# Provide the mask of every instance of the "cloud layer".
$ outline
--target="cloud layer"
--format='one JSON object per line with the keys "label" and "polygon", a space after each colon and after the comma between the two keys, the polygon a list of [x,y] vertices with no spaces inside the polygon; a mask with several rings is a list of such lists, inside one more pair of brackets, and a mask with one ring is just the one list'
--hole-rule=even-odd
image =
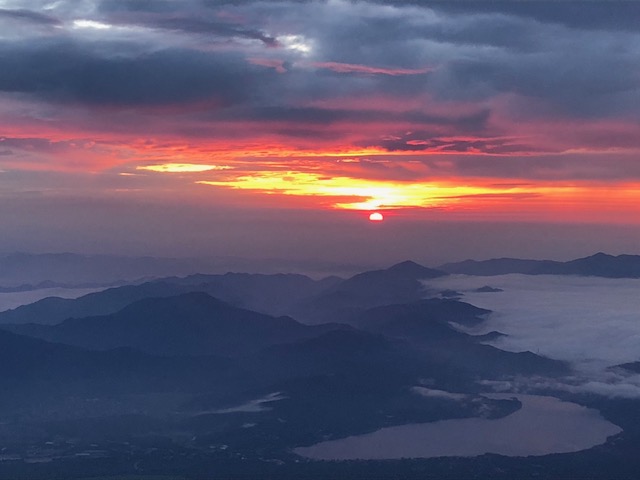
{"label": "cloud layer", "polygon": [[[451,218],[636,224],[640,215],[640,166],[640,34],[635,27],[640,8],[635,2],[465,2],[311,0],[307,1],[105,0],[0,0],[0,171],[0,196],[4,201],[58,194],[59,175],[91,176],[94,188],[69,189],[79,202],[127,194],[147,200],[164,196],[219,199],[239,206],[320,209],[385,208],[420,217],[427,210],[443,209]],[[344,181],[356,187],[328,196]],[[272,185],[275,177],[287,185]],[[305,188],[310,178],[316,189]]]}
{"label": "cloud layer", "polygon": [[[515,5],[505,3],[451,2],[351,2],[343,0],[300,2],[204,2],[195,0],[151,2],[108,1],[62,2],[53,3],[35,1],[3,2],[0,17],[5,32],[0,38],[0,54],[6,67],[0,74],[0,90],[4,95],[27,94],[29,98],[55,103],[63,115],[77,107],[108,108],[111,115],[122,109],[172,106],[205,129],[215,132],[219,120],[253,121],[263,119],[258,112],[270,109],[273,121],[318,124],[337,109],[322,104],[341,104],[339,123],[357,122],[369,126],[372,134],[361,138],[376,145],[376,138],[401,134],[408,129],[422,131],[425,141],[467,132],[481,141],[493,136],[523,136],[530,149],[558,152],[591,145],[590,137],[567,139],[562,133],[534,136],[548,122],[608,126],[613,131],[639,119],[638,34],[634,29],[620,29],[639,9],[633,4],[583,6],[569,3],[560,7],[550,3]],[[367,118],[355,104],[382,105],[377,111],[387,111],[385,101],[395,105],[393,122],[374,114]],[[252,127],[291,140],[286,132],[274,132],[267,122]],[[191,117],[193,104],[198,103],[209,115]],[[307,115],[293,120],[287,113],[301,108]],[[457,123],[455,109],[468,111]],[[144,124],[138,124],[137,132],[149,134]],[[393,151],[380,139],[376,146]],[[256,132],[248,129],[245,133],[250,139]],[[442,110],[454,111],[443,119]],[[620,147],[614,139],[608,147]]]}
{"label": "cloud layer", "polygon": [[[577,376],[568,383],[560,383],[543,380],[536,382],[527,381],[527,386],[541,388],[559,388],[575,392],[589,392],[613,396],[640,397],[640,376],[608,369],[619,364],[640,361],[640,353],[637,348],[640,341],[640,302],[637,295],[640,281],[635,279],[607,279],[591,277],[533,276],[514,274],[494,277],[477,277],[457,276],[429,282],[430,287],[450,288],[463,292],[465,300],[480,307],[494,310],[480,333],[496,330],[509,335],[496,341],[495,346],[512,351],[530,351],[553,358],[570,361],[577,368]],[[502,289],[502,292],[482,293],[473,290],[486,284]]]}

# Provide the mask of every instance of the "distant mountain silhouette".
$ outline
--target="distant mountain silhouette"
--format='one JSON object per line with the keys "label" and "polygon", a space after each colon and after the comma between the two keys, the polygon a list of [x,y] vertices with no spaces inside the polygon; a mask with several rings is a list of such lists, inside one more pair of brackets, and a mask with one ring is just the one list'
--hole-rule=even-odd
{"label": "distant mountain silhouette", "polygon": [[194,275],[183,278],[170,277],[136,285],[130,285],[111,288],[74,299],[64,299],[56,297],[45,298],[35,303],[0,313],[0,324],[9,323],[13,324],[34,323],[51,325],[59,323],[67,319],[113,314],[133,302],[152,297],[168,297],[190,292],[205,292],[228,303],[241,307],[270,314],[279,315],[286,313],[289,307],[307,297],[312,296],[342,281],[336,276],[317,281],[303,275],[291,274],[280,274],[268,275],[256,274],[228,273],[223,275]]}
{"label": "distant mountain silhouette", "polygon": [[51,325],[59,323],[67,319],[115,313],[131,303],[140,300],[151,297],[162,297],[171,296],[190,291],[190,288],[162,282],[156,282],[137,285],[131,285],[116,287],[85,295],[76,299],[65,299],[57,297],[48,297],[33,303],[0,313],[0,324],[7,323],[15,324],[32,323]]}
{"label": "distant mountain silhouette", "polygon": [[363,329],[393,336],[400,336],[410,338],[428,338],[434,340],[468,337],[469,336],[453,328],[449,323],[453,323],[465,326],[474,326],[482,322],[484,317],[489,311],[460,301],[445,299],[428,299],[417,302],[406,304],[397,304],[373,308],[366,311],[354,318],[353,323]]}
{"label": "distant mountain silhouette", "polygon": [[436,278],[446,275],[443,271],[428,268],[411,261],[405,261],[386,269],[370,271],[358,274],[329,288],[319,295],[302,303],[291,311],[294,317],[306,322],[315,323],[330,321],[348,322],[355,315],[367,308],[384,305],[416,301],[422,298],[425,293],[421,280]]}
{"label": "distant mountain silhouette", "polygon": [[73,288],[85,288],[121,285],[135,283],[172,276],[185,276],[199,273],[242,272],[261,272],[267,274],[283,272],[299,272],[316,277],[336,274],[345,275],[365,270],[366,266],[314,260],[297,261],[284,258],[247,258],[231,256],[209,256],[202,258],[172,258],[147,256],[97,255],[87,255],[75,253],[35,253],[15,252],[0,255],[0,288],[12,289],[18,287],[36,287],[42,283],[50,283]]}
{"label": "distant mountain silhouette", "polygon": [[640,278],[640,255],[622,255],[614,256],[603,253],[597,253],[597,254],[587,257],[565,262],[560,270],[566,274],[570,274],[590,276],[597,276],[613,278]]}
{"label": "distant mountain silhouette", "polygon": [[88,283],[66,283],[47,280],[33,284],[29,283],[6,287],[0,286],[0,293],[11,293],[24,292],[45,289],[55,288],[78,289],[87,289],[92,288],[97,289],[101,288],[104,289],[110,287],[122,285],[123,281],[112,282]]}
{"label": "distant mountain silhouette", "polygon": [[72,253],[48,253],[42,254],[20,253],[14,253],[7,255],[0,255],[0,285],[17,285],[25,283],[39,283],[43,281],[50,281],[76,285],[90,283],[97,283],[101,284],[129,282],[143,278],[156,277],[181,274],[185,275],[207,267],[205,262],[192,259],[160,258],[147,256],[141,257],[129,257],[113,255],[84,255]]}
{"label": "distant mountain silhouette", "polygon": [[490,285],[486,285],[475,289],[475,292],[482,293],[494,293],[501,292],[504,290],[499,288],[488,286]]}
{"label": "distant mountain silhouette", "polygon": [[306,298],[317,294],[343,281],[343,279],[333,276],[318,280],[314,280],[304,275],[296,274],[254,274],[229,272],[223,275],[207,275],[197,274],[182,278],[173,277],[158,280],[163,283],[170,283],[185,289],[202,291],[236,306],[274,315],[286,314],[291,306]]}
{"label": "distant mountain silhouette", "polygon": [[624,255],[614,256],[603,253],[598,253],[594,255],[566,262],[562,262],[547,260],[528,260],[509,258],[501,258],[482,261],[468,260],[462,262],[450,263],[441,266],[440,269],[452,274],[460,274],[484,276],[490,276],[517,273],[531,275],[570,275],[593,276],[612,278],[640,278],[640,255]]}
{"label": "distant mountain silhouette", "polygon": [[235,307],[216,299],[205,293],[187,293],[175,297],[149,298],[132,303],[115,314],[91,317],[69,319],[56,326],[31,324],[15,325],[3,325],[4,329],[50,341],[92,349],[105,350],[122,347],[130,347],[150,354],[169,355],[202,355],[241,356],[275,344],[291,342],[317,335],[340,326],[335,325],[309,326],[303,325],[288,317],[274,317]]}
{"label": "distant mountain silhouette", "polygon": [[261,274],[229,273],[221,275],[192,275],[184,278],[170,277],[140,284],[111,288],[74,299],[50,297],[37,302],[0,313],[0,324],[18,324],[33,323],[53,325],[68,319],[113,314],[133,302],[152,297],[168,297],[190,292],[204,292],[235,306],[272,315],[291,315],[302,321],[310,323],[342,322],[365,308],[381,305],[415,301],[424,296],[424,289],[420,280],[440,277],[447,273],[425,267],[408,260],[386,269],[370,271],[358,274],[346,280],[336,277],[314,280],[306,276],[297,274]]}

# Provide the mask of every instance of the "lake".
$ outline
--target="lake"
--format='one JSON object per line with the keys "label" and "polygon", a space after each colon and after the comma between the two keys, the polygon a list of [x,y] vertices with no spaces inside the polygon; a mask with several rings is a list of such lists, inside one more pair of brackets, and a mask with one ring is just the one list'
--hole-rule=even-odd
{"label": "lake", "polygon": [[493,398],[509,398],[516,397],[522,402],[522,408],[516,412],[500,419],[473,418],[446,420],[429,423],[403,425],[385,428],[366,434],[322,442],[308,447],[300,447],[294,450],[298,455],[319,460],[426,458],[448,456],[471,457],[491,453],[509,456],[530,456],[574,452],[587,449],[605,442],[609,436],[620,433],[622,429],[606,420],[595,410],[573,403],[546,396],[515,394],[492,394],[485,396]]}

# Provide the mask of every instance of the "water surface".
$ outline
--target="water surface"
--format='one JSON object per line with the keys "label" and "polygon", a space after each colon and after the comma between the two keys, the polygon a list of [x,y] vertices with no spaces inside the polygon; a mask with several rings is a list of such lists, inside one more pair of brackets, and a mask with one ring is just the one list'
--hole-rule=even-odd
{"label": "water surface", "polygon": [[374,432],[320,443],[309,447],[301,447],[294,450],[298,455],[321,460],[427,458],[447,456],[458,456],[471,457],[491,453],[509,456],[531,456],[573,452],[587,449],[605,442],[608,437],[621,432],[621,428],[607,421],[595,410],[551,397],[519,394],[515,395],[489,395],[493,398],[509,398],[515,396],[522,402],[522,409],[500,419],[475,418],[446,420],[429,423],[413,424],[384,428]]}

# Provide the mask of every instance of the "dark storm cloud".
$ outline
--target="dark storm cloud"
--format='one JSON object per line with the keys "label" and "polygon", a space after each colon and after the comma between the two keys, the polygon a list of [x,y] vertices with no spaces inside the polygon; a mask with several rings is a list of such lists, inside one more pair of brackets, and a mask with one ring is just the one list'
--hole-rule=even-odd
{"label": "dark storm cloud", "polygon": [[444,138],[431,132],[423,131],[415,131],[396,136],[392,136],[373,143],[391,152],[398,151],[412,151],[416,152],[427,151],[446,153],[464,153],[509,154],[527,152],[532,150],[531,146],[514,143],[508,139],[475,139],[471,140],[462,138]]}
{"label": "dark storm cloud", "polygon": [[181,10],[181,2],[177,2],[170,0],[104,0],[98,3],[98,11],[105,13],[114,13],[118,12],[131,13],[135,12],[146,13],[150,12],[159,13],[173,12]]}
{"label": "dark storm cloud", "polygon": [[453,116],[438,116],[422,111],[410,111],[405,114],[407,119],[415,123],[430,124],[436,124],[440,126],[450,126],[455,127],[455,131],[462,133],[480,132],[485,131],[491,113],[489,109],[482,108],[475,112],[467,115]]}
{"label": "dark storm cloud", "polygon": [[[331,5],[318,2],[283,11],[281,1],[272,6],[283,16],[283,23],[297,26],[299,32],[315,40],[314,61],[339,62],[377,67],[413,69],[432,68],[428,75],[376,78],[348,78],[340,73],[325,71],[300,76],[300,83],[304,82],[309,95],[322,91],[322,82],[329,83],[339,77],[341,91],[352,87],[360,92],[377,91],[402,96],[430,93],[443,100],[480,101],[507,93],[539,100],[538,104],[516,113],[526,116],[557,114],[588,118],[621,114],[637,118],[637,104],[640,100],[638,30],[621,31],[614,28],[615,19],[634,18],[640,6],[624,4],[620,10],[601,2],[574,3],[568,2],[515,2],[493,3],[483,6],[485,2],[382,2],[398,7],[392,10],[372,2],[356,2]],[[576,20],[569,26],[557,19],[572,18],[574,12]],[[268,11],[270,3],[259,3],[263,11]],[[592,25],[603,25],[602,29],[592,30]]]}
{"label": "dark storm cloud", "polygon": [[640,3],[634,0],[602,1],[551,1],[547,0],[519,1],[475,1],[465,0],[447,1],[407,2],[390,0],[382,3],[391,4],[410,4],[426,6],[450,14],[500,14],[533,19],[541,23],[553,23],[576,29],[602,29],[616,31],[622,29],[636,32],[640,21]]}
{"label": "dark storm cloud", "polygon": [[[540,100],[538,107],[546,109],[544,116],[555,113],[584,118],[622,114],[637,117],[637,110],[631,105],[637,105],[639,88],[638,71],[639,52],[633,46],[637,38],[616,32],[576,33],[562,28],[510,20],[498,16],[474,17],[470,22],[458,22],[453,18],[448,18],[435,28],[441,31],[421,36],[449,43],[450,57],[440,63],[440,67],[422,83],[422,88],[446,99],[475,101],[509,93]],[[503,47],[498,49],[482,49],[483,46]],[[416,80],[408,78],[403,81],[408,83]],[[535,114],[535,111],[519,113]]]}
{"label": "dark storm cloud", "polygon": [[[497,47],[517,51],[530,51],[546,40],[540,37],[539,25],[526,19],[499,15],[472,16],[468,15],[456,18],[450,15],[444,16],[428,8],[429,4],[425,2],[423,12],[413,10],[404,12],[402,20],[395,16],[371,16],[364,18],[353,18],[340,27],[340,21],[332,37],[335,44],[346,42],[357,43],[359,58],[373,45],[379,45],[384,48],[378,52],[368,52],[382,56],[392,52],[405,62],[415,61],[427,52],[416,51],[417,44],[407,49],[415,41],[428,41],[463,46],[486,47]],[[348,57],[353,56],[353,51],[348,48],[339,53]],[[399,8],[399,15],[404,11]]]}
{"label": "dark storm cloud", "polygon": [[343,122],[366,123],[379,123],[394,122],[409,123],[421,125],[432,125],[440,127],[449,127],[458,132],[479,132],[484,131],[491,112],[485,109],[466,115],[437,115],[418,110],[411,110],[404,112],[391,112],[384,110],[337,109],[313,107],[256,106],[251,108],[244,108],[229,110],[215,115],[211,119],[230,120],[272,121],[293,122],[299,124],[331,124]]}
{"label": "dark storm cloud", "polygon": [[48,138],[30,137],[23,137],[19,138],[11,137],[4,137],[0,136],[0,148],[7,148],[7,154],[16,154],[15,150],[42,153],[62,153],[74,149],[89,148],[93,146],[94,142],[87,140],[59,141],[54,141]]}
{"label": "dark storm cloud", "polygon": [[61,22],[56,18],[40,13],[24,9],[8,9],[0,8],[0,20],[3,19],[14,20],[32,23],[36,24],[53,26],[60,25]]}
{"label": "dark storm cloud", "polygon": [[170,30],[190,34],[203,34],[226,38],[242,38],[258,40],[269,46],[277,46],[277,41],[273,37],[256,28],[246,28],[239,24],[224,21],[216,17],[211,18],[208,12],[199,10],[196,5],[189,2],[183,5],[175,2],[107,2],[100,5],[99,10],[108,16],[109,20],[119,25],[135,25],[158,29]]}
{"label": "dark storm cloud", "polygon": [[7,147],[21,150],[42,151],[49,151],[60,146],[60,144],[55,144],[48,139],[40,138],[22,138],[0,137],[0,147]]}
{"label": "dark storm cloud", "polygon": [[276,121],[291,122],[307,124],[330,124],[347,121],[374,121],[380,118],[380,112],[367,112],[352,110],[346,110],[328,109],[309,107],[295,107],[271,106],[269,107],[257,107],[241,111],[237,111],[230,115],[225,115],[223,118],[243,120],[262,121]]}
{"label": "dark storm cloud", "polygon": [[455,155],[422,157],[419,161],[429,168],[431,174],[444,177],[464,177],[487,178],[520,179],[568,182],[575,181],[638,181],[640,177],[640,164],[634,154],[618,155],[613,162],[611,156],[606,154],[550,154],[538,156],[516,154],[507,155]]}
{"label": "dark storm cloud", "polygon": [[[114,23],[122,25],[137,25],[149,28],[162,29],[191,34],[202,34],[228,38],[241,38],[258,40],[269,46],[277,46],[277,40],[258,28],[248,28],[239,23],[225,21],[211,12],[201,2],[149,1],[145,0],[139,1],[123,0],[121,1],[107,1],[99,4],[98,10],[106,15]],[[220,9],[226,5],[234,5],[236,2],[215,2],[210,8]]]}
{"label": "dark storm cloud", "polygon": [[276,39],[256,29],[248,29],[235,25],[227,23],[196,18],[169,18],[147,23],[148,26],[154,26],[158,28],[181,31],[191,33],[209,34],[226,37],[237,37],[258,40],[269,46],[277,46],[278,43]]}
{"label": "dark storm cloud", "polygon": [[[272,0],[166,0],[103,0],[98,3],[98,10],[102,12],[112,13],[113,12],[122,12],[131,13],[135,12],[144,13],[152,12],[156,13],[182,11],[186,8],[191,8],[196,9],[200,8],[216,10],[226,6],[245,6],[253,4],[264,4],[291,3],[286,1]],[[308,3],[313,0],[297,0],[296,3]]]}
{"label": "dark storm cloud", "polygon": [[[250,66],[241,59],[227,54],[211,55],[193,50],[179,49],[170,49],[135,55],[104,55],[76,44],[60,42],[42,45],[0,44],[0,61],[4,67],[0,71],[0,91],[33,94],[44,99],[77,102],[100,105],[158,105],[205,100],[213,100],[221,104],[230,104],[241,101],[248,96],[253,83]],[[261,72],[263,77],[269,76],[269,72]]]}
{"label": "dark storm cloud", "polygon": [[[597,25],[611,26],[637,16],[640,4],[618,2],[615,9],[599,1],[576,4],[569,2],[413,2],[407,1],[355,2],[147,1],[120,0],[100,2],[95,20],[117,25],[165,30],[194,39],[190,46],[181,45],[181,51],[167,44],[163,51],[140,44],[138,48],[150,50],[134,59],[107,57],[78,45],[70,49],[43,46],[29,50],[16,43],[13,54],[3,47],[3,59],[10,68],[0,73],[0,89],[38,93],[55,90],[59,96],[92,103],[149,104],[190,101],[211,94],[235,103],[250,86],[262,103],[275,104],[290,116],[314,117],[294,110],[299,102],[339,95],[378,93],[407,97],[428,93],[440,99],[477,102],[507,93],[540,100],[539,106],[517,114],[545,116],[552,112],[579,117],[638,115],[635,105],[640,99],[638,76],[640,54],[634,46],[635,31],[587,30]],[[362,70],[381,71],[430,69],[428,74],[391,76],[338,72],[325,69],[282,68],[283,75],[266,86],[262,80],[270,72],[240,65],[241,49],[236,57],[205,51],[207,34],[215,39],[255,40],[268,47],[263,54],[289,65],[301,59],[277,39],[283,34],[307,37],[312,48],[307,64],[349,64]],[[20,9],[23,16],[52,22],[54,18]],[[316,118],[334,121],[334,116],[321,111]],[[255,117],[265,116],[265,112],[257,111]]]}
{"label": "dark storm cloud", "polygon": [[[57,2],[49,17],[34,12],[38,2],[34,0],[18,15],[44,22],[60,18],[64,28],[50,30],[45,37],[0,40],[0,91],[26,93],[43,100],[74,104],[128,106],[153,106],[206,103],[231,107],[222,111],[190,110],[186,129],[207,131],[211,122],[245,121],[262,122],[264,131],[275,131],[270,122],[290,123],[276,126],[279,133],[299,137],[324,125],[397,123],[364,133],[356,129],[333,134],[340,138],[353,138],[360,132],[359,144],[380,145],[390,151],[430,151],[505,153],[521,152],[527,140],[497,141],[493,138],[523,135],[518,126],[558,119],[640,121],[640,35],[637,30],[612,27],[618,21],[627,26],[640,7],[618,1],[615,8],[603,3],[536,2],[286,1],[182,1],[108,0],[80,10],[76,2]],[[612,129],[605,129],[606,137],[599,140],[594,130],[590,144],[606,147],[619,141]],[[430,132],[427,138],[403,138],[408,130]],[[103,28],[77,27],[76,20],[92,20]],[[364,101],[381,102],[381,108],[361,109]],[[335,99],[359,100],[338,109]],[[453,105],[453,114],[443,114],[445,101]],[[384,134],[396,134],[400,139],[380,141]],[[442,139],[455,133],[456,140]],[[573,137],[572,144],[584,139]]]}
{"label": "dark storm cloud", "polygon": [[617,56],[614,51],[610,56],[600,46],[585,46],[576,48],[573,52],[550,52],[526,58],[520,58],[511,56],[457,60],[449,64],[443,74],[443,83],[434,85],[434,90],[447,97],[459,95],[468,98],[481,99],[504,93],[513,93],[546,101],[551,108],[578,117],[588,117],[615,114],[622,110],[630,111],[630,105],[625,106],[609,100],[614,100],[616,95],[632,94],[638,91],[636,56]]}

